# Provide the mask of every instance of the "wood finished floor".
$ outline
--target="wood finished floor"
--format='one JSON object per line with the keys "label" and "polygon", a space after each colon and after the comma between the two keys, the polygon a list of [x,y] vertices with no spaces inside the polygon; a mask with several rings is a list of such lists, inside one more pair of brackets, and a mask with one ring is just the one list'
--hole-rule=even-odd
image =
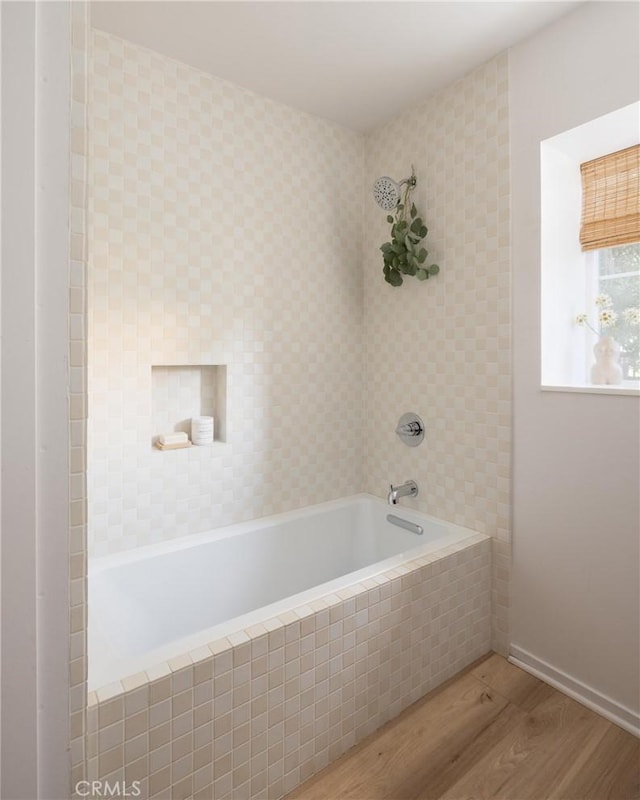
{"label": "wood finished floor", "polygon": [[640,796],[640,740],[493,653],[425,697],[287,796],[286,800],[638,800]]}

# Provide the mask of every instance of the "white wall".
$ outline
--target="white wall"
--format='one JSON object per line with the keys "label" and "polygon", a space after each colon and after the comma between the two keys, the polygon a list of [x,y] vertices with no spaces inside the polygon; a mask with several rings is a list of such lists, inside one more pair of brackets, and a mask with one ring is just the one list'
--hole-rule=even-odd
{"label": "white wall", "polygon": [[[2,684],[2,652],[1,633],[0,635],[0,788],[2,785],[2,694],[1,688]],[[2,484],[0,479],[0,598],[2,598]],[[2,132],[2,98],[1,81],[0,84],[0,152],[1,154],[3,137]],[[2,62],[2,5],[0,2],[0,65]],[[2,386],[1,351],[0,354],[0,420],[2,411]],[[2,257],[0,256],[0,331],[1,329],[1,311],[2,307],[1,286],[1,271]],[[2,251],[2,230],[3,216],[0,211],[0,254]],[[2,159],[0,155],[0,187],[2,184]],[[0,424],[0,453],[2,452],[1,429]]]}
{"label": "white wall", "polygon": [[513,49],[510,54],[514,359],[514,533],[512,653],[631,726],[637,721],[640,640],[639,553],[639,409],[636,397],[546,392],[540,390],[540,141],[638,100],[640,58],[638,4],[590,2]]}
{"label": "white wall", "polygon": [[2,744],[3,782],[0,794],[12,798],[35,797],[37,792],[36,654],[35,519],[35,267],[34,229],[35,225],[34,175],[35,125],[34,117],[35,53],[35,4],[3,4],[2,81],[3,127],[2,156],[2,421],[2,617],[0,629],[2,636]]}
{"label": "white wall", "polygon": [[69,797],[69,596],[68,378],[69,162],[69,3],[9,3],[2,7],[2,476],[2,613],[1,636],[2,674],[2,782],[0,794],[10,800]]}

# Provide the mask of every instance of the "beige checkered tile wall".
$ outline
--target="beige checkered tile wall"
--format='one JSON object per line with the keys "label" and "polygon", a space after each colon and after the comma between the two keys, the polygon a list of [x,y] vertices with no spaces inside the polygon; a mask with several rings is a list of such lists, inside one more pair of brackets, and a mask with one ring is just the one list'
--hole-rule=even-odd
{"label": "beige checkered tile wall", "polygon": [[[101,555],[362,491],[361,401],[363,384],[361,239],[364,137],[282,105],[96,30],[92,32],[89,110],[90,143],[89,212],[89,546],[91,554]],[[153,420],[151,366],[182,365],[227,365],[227,448],[194,448],[164,453],[152,450]]]}
{"label": "beige checkered tile wall", "polygon": [[[511,437],[508,59],[504,53],[367,138],[366,152],[366,186],[364,260],[366,397],[366,488],[374,494],[384,495],[389,483],[416,479],[421,495],[408,503],[428,513],[494,536],[494,646],[501,650],[506,648],[510,527],[510,459]],[[401,288],[391,288],[382,280],[380,244],[388,238],[387,214],[376,206],[369,189],[377,177],[388,174],[399,180],[409,175],[413,163],[419,181],[413,197],[429,228],[426,244],[432,259],[442,267],[439,275],[423,283],[409,277]],[[426,423],[426,439],[419,448],[407,448],[393,433],[399,417],[405,411],[416,411]]]}
{"label": "beige checkered tile wall", "polygon": [[[389,483],[415,478],[421,487],[417,508],[494,536],[494,647],[506,648],[510,543],[510,343],[508,62],[503,54],[365,139],[101,32],[92,33],[90,112],[89,485],[90,552],[103,554],[348,494],[364,489],[383,496]],[[227,364],[227,449],[153,452],[151,365]],[[418,177],[415,199],[429,226],[428,247],[443,271],[425,283],[409,280],[397,291],[382,281],[379,245],[389,235],[384,213],[375,204],[368,190],[378,175],[407,176],[413,163]],[[420,413],[427,425],[426,443],[416,450],[404,447],[393,433],[399,415],[408,409]],[[367,429],[362,441],[358,424],[364,407]]]}

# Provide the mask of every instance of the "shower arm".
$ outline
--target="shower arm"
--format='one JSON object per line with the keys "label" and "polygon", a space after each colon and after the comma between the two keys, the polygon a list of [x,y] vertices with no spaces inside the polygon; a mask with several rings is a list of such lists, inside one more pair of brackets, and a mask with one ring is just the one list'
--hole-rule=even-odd
{"label": "shower arm", "polygon": [[417,181],[415,174],[412,169],[412,175],[408,178],[404,179],[398,183],[398,186],[401,187],[407,183],[409,189],[415,188]]}
{"label": "shower arm", "polygon": [[[415,170],[412,164],[412,172],[411,176],[403,180],[398,183],[398,190],[400,191],[401,187],[405,186],[403,202],[406,207],[408,201],[410,192],[414,189],[417,183],[417,179],[415,175]],[[397,202],[400,203],[400,198]]]}
{"label": "shower arm", "polygon": [[411,190],[416,187],[417,181],[414,165],[412,163],[411,168],[411,175],[407,178],[399,182],[398,186],[400,187],[406,184],[408,189]]}

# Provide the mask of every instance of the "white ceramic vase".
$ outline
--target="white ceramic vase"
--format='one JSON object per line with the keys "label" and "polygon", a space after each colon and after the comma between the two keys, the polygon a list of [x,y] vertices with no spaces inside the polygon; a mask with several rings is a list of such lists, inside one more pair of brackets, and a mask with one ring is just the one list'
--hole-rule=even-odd
{"label": "white ceramic vase", "polygon": [[591,367],[591,383],[598,385],[617,385],[622,383],[623,374],[619,361],[620,351],[621,349],[619,344],[612,336],[601,336],[594,347],[594,352],[596,360],[595,364]]}

